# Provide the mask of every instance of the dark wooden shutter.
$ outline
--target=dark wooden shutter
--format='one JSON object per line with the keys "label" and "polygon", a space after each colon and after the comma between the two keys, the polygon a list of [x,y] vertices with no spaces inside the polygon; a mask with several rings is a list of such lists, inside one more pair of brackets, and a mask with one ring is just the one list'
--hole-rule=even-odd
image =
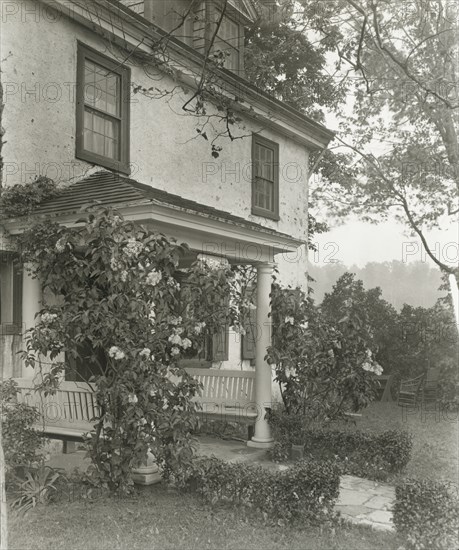
{"label": "dark wooden shutter", "polygon": [[19,328],[22,324],[22,288],[23,274],[22,267],[15,262],[14,261],[13,268],[13,324]]}
{"label": "dark wooden shutter", "polygon": [[219,362],[222,361],[227,361],[229,357],[229,327],[226,322],[226,314],[229,307],[229,297],[227,297],[223,300],[219,325],[220,325],[216,332],[211,336],[209,341],[210,349],[209,357],[211,361]]}
{"label": "dark wooden shutter", "polygon": [[223,361],[227,361],[229,357],[229,326],[223,326],[218,332],[212,335],[211,340],[211,360],[217,362]]}
{"label": "dark wooden shutter", "polygon": [[256,310],[249,310],[249,315],[244,327],[245,331],[245,335],[242,336],[241,348],[242,359],[254,360],[256,356],[256,341],[257,333],[256,314]]}

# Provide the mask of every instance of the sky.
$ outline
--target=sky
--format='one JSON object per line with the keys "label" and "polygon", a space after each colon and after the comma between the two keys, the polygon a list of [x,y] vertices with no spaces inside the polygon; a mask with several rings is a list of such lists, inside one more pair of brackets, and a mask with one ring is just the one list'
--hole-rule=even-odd
{"label": "sky", "polygon": [[[426,261],[431,267],[436,264],[427,256],[418,237],[410,236],[404,225],[393,220],[375,225],[363,222],[355,218],[346,220],[344,224],[333,226],[333,221],[329,220],[330,231],[321,235],[316,236],[318,251],[314,256],[311,252],[311,260],[318,265],[324,265],[332,261],[339,261],[349,266],[355,264],[362,268],[367,262],[381,262],[395,260],[408,262],[417,261]],[[458,250],[459,230],[457,225],[452,225],[441,230],[435,230],[427,233],[431,247],[435,253],[436,257],[452,265],[458,262]]]}

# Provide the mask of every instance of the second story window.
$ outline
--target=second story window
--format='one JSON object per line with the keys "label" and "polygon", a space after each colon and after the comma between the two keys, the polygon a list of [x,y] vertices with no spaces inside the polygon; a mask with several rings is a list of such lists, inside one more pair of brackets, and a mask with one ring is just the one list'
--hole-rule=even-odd
{"label": "second story window", "polygon": [[254,134],[252,145],[252,164],[253,168],[252,181],[252,213],[256,215],[278,220],[279,218],[279,148],[278,144]]}
{"label": "second story window", "polygon": [[221,17],[221,23],[218,32],[215,37],[214,46],[214,51],[221,51],[224,56],[223,66],[228,69],[237,72],[241,69],[241,57],[240,48],[241,34],[240,36],[241,29],[240,25],[225,15],[222,18],[220,13],[217,10],[216,14],[217,22]]}
{"label": "second story window", "polygon": [[77,91],[77,117],[76,156],[83,160],[125,173],[129,173],[129,97],[130,75],[129,69],[89,48],[80,44],[78,48]]}

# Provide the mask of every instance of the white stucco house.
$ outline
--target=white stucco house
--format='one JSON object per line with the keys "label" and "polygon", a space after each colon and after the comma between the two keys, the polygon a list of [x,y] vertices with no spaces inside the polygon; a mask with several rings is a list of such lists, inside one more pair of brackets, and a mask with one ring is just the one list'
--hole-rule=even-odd
{"label": "white stucco house", "polygon": [[[191,260],[199,254],[213,255],[237,264],[252,264],[257,270],[256,324],[263,328],[252,343],[229,331],[196,367],[228,373],[225,380],[237,372],[249,373],[241,379],[250,381],[250,396],[261,410],[272,401],[271,367],[263,360],[269,341],[269,297],[274,265],[278,266],[281,283],[306,288],[308,175],[309,153],[326,148],[334,133],[249,83],[244,76],[244,27],[257,18],[267,1],[240,0],[193,2],[189,0],[90,0],[26,0],[19,2],[1,2],[2,100],[2,186],[31,182],[37,175],[47,176],[67,187],[61,195],[42,204],[36,215],[49,215],[64,224],[74,224],[82,207],[95,201],[116,206],[127,219],[139,220],[191,247]],[[23,332],[32,326],[42,298],[40,283],[13,268],[14,237],[25,228],[21,219],[2,219],[0,279],[1,293],[0,357],[3,377],[33,378],[15,353],[21,348]],[[207,51],[222,52],[223,66],[212,71],[211,85],[216,94],[208,101],[206,117],[187,112],[183,107],[200,84]],[[257,415],[251,446],[268,446],[273,441],[263,414]],[[218,96],[236,113],[239,120],[232,130],[237,139],[226,139]],[[67,380],[62,388],[70,392],[77,382]],[[210,143],[215,137],[218,154],[212,157]]]}

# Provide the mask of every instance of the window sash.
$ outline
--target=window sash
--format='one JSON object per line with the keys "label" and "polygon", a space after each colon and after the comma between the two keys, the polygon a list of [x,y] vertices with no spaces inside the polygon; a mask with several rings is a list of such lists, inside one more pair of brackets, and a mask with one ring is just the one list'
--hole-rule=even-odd
{"label": "window sash", "polygon": [[[224,15],[214,41],[213,50],[216,51],[228,52],[231,54],[225,56],[223,65],[226,69],[233,70],[239,70],[241,63],[240,45],[241,43],[241,30],[239,24],[226,15]],[[215,25],[219,22],[222,14],[217,10],[215,13]]]}
{"label": "window sash", "polygon": [[259,215],[278,220],[278,200],[279,186],[278,182],[279,160],[279,155],[278,144],[259,136],[253,136],[252,151],[253,174],[252,179],[252,214]]}
{"label": "window sash", "polygon": [[77,87],[77,115],[76,157],[126,174],[130,174],[129,163],[129,103],[130,69],[80,43],[78,47]]}

